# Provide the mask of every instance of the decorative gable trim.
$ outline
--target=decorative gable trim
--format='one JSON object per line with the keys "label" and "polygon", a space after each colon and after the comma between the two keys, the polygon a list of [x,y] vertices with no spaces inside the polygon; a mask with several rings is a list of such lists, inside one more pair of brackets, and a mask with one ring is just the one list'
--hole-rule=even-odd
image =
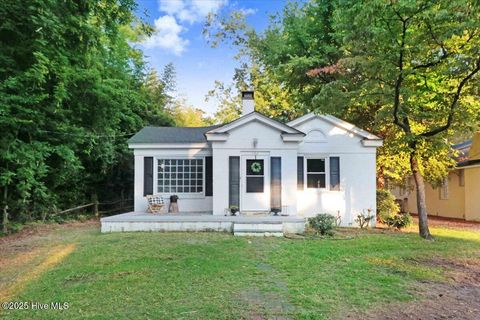
{"label": "decorative gable trim", "polygon": [[286,124],[292,127],[295,127],[307,121],[317,117],[317,118],[322,119],[332,124],[337,127],[338,127],[355,134],[368,140],[378,140],[382,141],[382,139],[364,130],[359,128],[352,124],[331,115],[318,115],[312,112],[311,112]]}
{"label": "decorative gable trim", "polygon": [[269,118],[257,112],[252,112],[233,121],[217,128],[211,130],[205,133],[207,141],[225,141],[228,139],[229,131],[253,121],[256,121],[273,128],[281,132],[281,136],[283,141],[288,142],[301,142],[306,134],[298,130],[287,125],[277,121]]}
{"label": "decorative gable trim", "polygon": [[257,112],[252,112],[220,127],[214,129],[207,132],[206,135],[214,133],[214,134],[221,133],[225,133],[233,129],[243,125],[252,121],[257,121],[276,129],[283,133],[292,134],[300,134],[304,135],[304,133],[298,130],[287,125],[267,117]]}
{"label": "decorative gable trim", "polygon": [[286,142],[299,142],[303,141],[305,134],[295,133],[290,134],[288,133],[282,133],[281,136],[283,141]]}
{"label": "decorative gable trim", "polygon": [[304,143],[325,143],[327,142],[327,138],[325,134],[319,129],[313,129],[306,133],[306,135],[304,139]]}

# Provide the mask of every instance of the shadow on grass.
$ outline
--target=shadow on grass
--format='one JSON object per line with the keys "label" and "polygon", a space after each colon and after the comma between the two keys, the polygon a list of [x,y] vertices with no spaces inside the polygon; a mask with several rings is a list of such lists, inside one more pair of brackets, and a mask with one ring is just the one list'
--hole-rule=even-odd
{"label": "shadow on grass", "polygon": [[[62,312],[61,317],[72,319],[89,317],[124,318],[136,319],[149,318],[223,319],[228,318],[270,317],[273,305],[280,316],[299,318],[328,318],[345,310],[363,310],[394,301],[402,302],[411,301],[418,294],[414,289],[422,283],[444,281],[447,266],[425,263],[434,259],[461,259],[479,255],[480,235],[469,231],[432,228],[436,241],[425,241],[412,232],[396,232],[381,230],[368,231],[347,229],[340,230],[343,237],[353,237],[353,240],[343,241],[273,238],[240,238],[218,233],[130,233],[100,234],[97,229],[85,229],[74,234],[67,233],[57,240],[64,245],[74,237],[77,247],[55,263],[45,265],[48,272],[33,271],[34,276],[11,299],[47,302],[55,301],[70,302],[70,308]],[[60,316],[54,310],[37,312],[7,312],[8,317],[21,319],[41,318],[48,319]]]}

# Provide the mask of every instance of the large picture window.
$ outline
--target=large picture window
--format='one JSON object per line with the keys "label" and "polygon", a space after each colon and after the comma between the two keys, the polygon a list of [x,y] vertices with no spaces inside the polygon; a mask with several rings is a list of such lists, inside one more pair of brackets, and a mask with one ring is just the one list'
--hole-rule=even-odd
{"label": "large picture window", "polygon": [[326,159],[307,159],[307,188],[325,188],[326,186],[325,160]]}
{"label": "large picture window", "polygon": [[159,159],[157,173],[158,171],[157,188],[158,193],[203,193],[204,169],[203,159]]}

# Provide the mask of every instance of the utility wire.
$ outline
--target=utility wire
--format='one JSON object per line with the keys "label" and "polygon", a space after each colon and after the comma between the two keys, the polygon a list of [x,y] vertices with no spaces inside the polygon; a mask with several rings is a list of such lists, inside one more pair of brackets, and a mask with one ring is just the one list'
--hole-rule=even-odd
{"label": "utility wire", "polygon": [[96,133],[88,134],[78,134],[65,132],[55,131],[48,130],[38,129],[38,131],[46,133],[50,133],[55,134],[67,136],[86,137],[92,137],[90,136],[101,137],[114,137],[112,138],[119,137],[128,136],[136,134],[138,132],[119,134],[94,134]]}

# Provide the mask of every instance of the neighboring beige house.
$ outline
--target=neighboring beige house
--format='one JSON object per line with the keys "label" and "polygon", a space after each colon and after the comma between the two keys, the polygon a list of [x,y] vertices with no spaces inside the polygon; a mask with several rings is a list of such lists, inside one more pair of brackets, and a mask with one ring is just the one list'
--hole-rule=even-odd
{"label": "neighboring beige house", "polygon": [[[457,160],[457,167],[451,171],[441,187],[435,188],[426,183],[426,190],[427,208],[429,215],[463,219],[470,221],[480,221],[480,131],[474,135],[473,139],[454,146],[459,152]],[[396,188],[392,191],[396,198],[401,201],[403,210],[413,213],[417,213],[416,194],[414,181],[412,177],[407,179],[406,186],[402,188]]]}

